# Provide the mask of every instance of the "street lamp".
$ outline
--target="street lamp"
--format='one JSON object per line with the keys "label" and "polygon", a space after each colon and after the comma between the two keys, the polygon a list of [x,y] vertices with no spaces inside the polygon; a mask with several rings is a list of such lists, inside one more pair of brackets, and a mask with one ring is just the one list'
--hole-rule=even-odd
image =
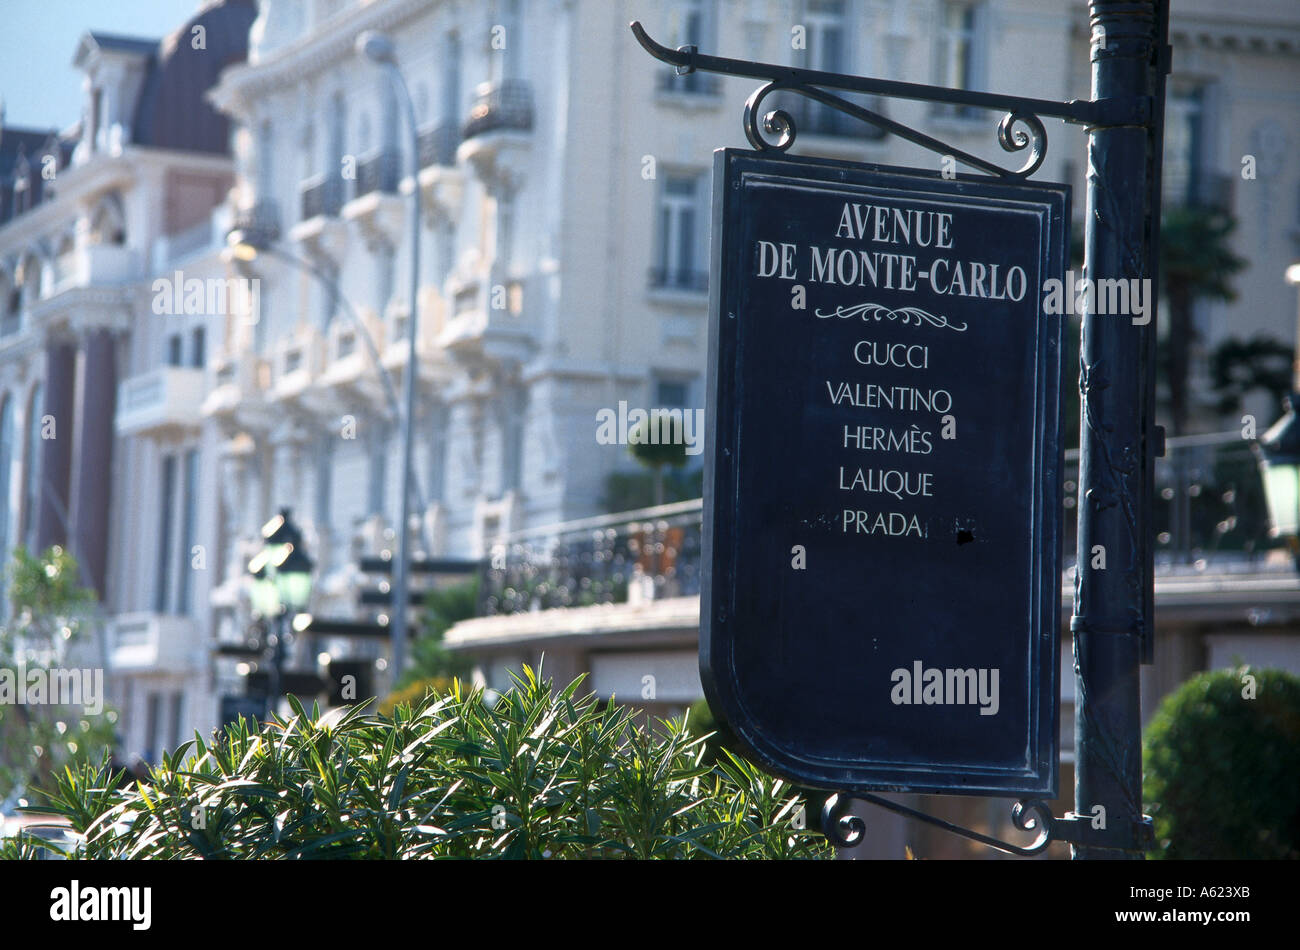
{"label": "street lamp", "polygon": [[301,532],[291,518],[289,508],[282,508],[279,514],[264,525],[261,531],[265,546],[249,562],[248,569],[254,580],[251,586],[250,599],[254,612],[275,626],[271,636],[273,651],[266,708],[268,716],[280,694],[290,618],[306,610],[310,601],[314,563],[304,551]]}
{"label": "street lamp", "polygon": [[397,554],[393,577],[393,612],[391,626],[393,681],[400,679],[405,663],[410,553],[410,474],[413,446],[413,420],[416,394],[418,301],[420,254],[420,206],[418,134],[412,97],[399,67],[393,42],[387,35],[365,30],[356,40],[356,53],[380,66],[388,77],[406,116],[409,135],[409,159],[412,189],[410,226],[411,256],[409,304],[407,324],[407,358],[405,378],[405,411],[401,418],[402,482],[396,536]]}
{"label": "street lamp", "polygon": [[1263,484],[1274,537],[1285,537],[1298,560],[1297,565],[1300,569],[1300,418],[1295,411],[1300,405],[1300,394],[1293,394],[1284,399],[1285,413],[1258,441],[1257,446]]}

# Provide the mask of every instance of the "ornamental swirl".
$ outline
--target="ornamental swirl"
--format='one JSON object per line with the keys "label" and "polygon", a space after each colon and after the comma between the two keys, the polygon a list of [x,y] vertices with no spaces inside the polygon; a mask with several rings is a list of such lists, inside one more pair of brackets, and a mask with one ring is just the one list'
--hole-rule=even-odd
{"label": "ornamental swirl", "polygon": [[817,317],[823,319],[838,317],[845,319],[860,315],[864,321],[872,319],[879,321],[883,319],[900,322],[906,325],[927,323],[935,327],[952,329],[958,332],[964,332],[967,328],[967,323],[958,324],[950,322],[946,316],[932,314],[925,310],[914,307],[891,308],[875,303],[870,302],[847,307],[839,307],[833,312],[824,312],[819,309],[815,311]]}

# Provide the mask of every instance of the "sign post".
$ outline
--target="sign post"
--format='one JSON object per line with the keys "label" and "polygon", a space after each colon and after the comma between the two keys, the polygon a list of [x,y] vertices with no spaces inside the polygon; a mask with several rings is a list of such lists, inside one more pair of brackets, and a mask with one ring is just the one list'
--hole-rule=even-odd
{"label": "sign post", "polygon": [[[1039,854],[1052,840],[1071,843],[1075,857],[1137,857],[1152,845],[1152,819],[1142,814],[1138,665],[1151,660],[1153,611],[1151,491],[1163,434],[1154,423],[1154,285],[1159,236],[1161,128],[1168,65],[1168,0],[1089,0],[1093,98],[1063,102],[839,74],[668,49],[631,24],[641,47],[682,74],[703,71],[764,80],[746,102],[742,125],[754,152],[721,151],[716,157],[705,560],[711,567],[702,592],[701,670],[708,697],[760,763],[808,784],[839,790],[823,810],[823,829],[839,845],[855,845],[866,825],[842,809],[850,795],[1017,855]],[[1012,821],[1039,837],[1023,848],[871,795],[870,789],[1050,795],[1057,784],[1055,649],[1059,529],[1061,317],[1047,315],[1048,280],[1067,298],[1084,289],[1060,285],[1068,196],[1062,188],[1029,183],[1046,155],[1045,115],[1088,129],[1085,286],[1079,382],[1082,407],[1074,617],[1076,812],[1057,818],[1040,798],[1017,803]],[[810,99],[988,176],[975,179],[846,163],[779,158],[797,139],[792,114],[761,106],[773,92]],[[847,98],[844,92],[1000,111],[997,143],[1028,158],[1018,170],[953,146]],[[1099,307],[1101,283],[1148,302],[1132,312]]]}

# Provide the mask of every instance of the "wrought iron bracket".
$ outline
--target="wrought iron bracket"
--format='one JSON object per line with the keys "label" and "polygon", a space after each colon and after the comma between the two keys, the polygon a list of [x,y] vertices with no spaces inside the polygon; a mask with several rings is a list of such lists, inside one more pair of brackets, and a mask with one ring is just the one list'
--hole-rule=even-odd
{"label": "wrought iron bracket", "polygon": [[866,832],[866,822],[848,811],[849,803],[856,800],[865,802],[944,830],[1014,856],[1031,857],[1042,854],[1053,841],[1079,846],[1114,849],[1135,852],[1148,851],[1155,845],[1152,819],[1144,814],[1141,821],[1123,821],[1109,824],[1104,828],[1095,828],[1091,816],[1081,816],[1071,812],[1060,818],[1053,815],[1049,805],[1041,799],[1021,800],[1012,807],[1012,820],[1018,829],[1037,832],[1035,839],[1027,845],[1017,845],[958,825],[898,803],[867,793],[836,794],[827,799],[822,811],[822,830],[837,848],[853,847],[862,840]]}
{"label": "wrought iron bracket", "polygon": [[[1040,116],[1051,117],[1093,128],[1113,126],[1148,126],[1152,120],[1153,102],[1149,96],[1060,101],[1013,96],[842,74],[701,54],[696,46],[684,46],[674,50],[653,40],[637,20],[630,27],[639,44],[653,57],[674,67],[679,76],[698,71],[766,80],[748,99],[743,116],[745,134],[753,147],[761,151],[785,151],[793,145],[797,132],[792,115],[780,109],[760,114],[761,102],[774,91],[798,94],[990,175],[1011,180],[1025,180],[1039,168],[1046,155],[1047,137]],[[1029,151],[1025,166],[1011,170],[950,145],[826,90],[830,90],[985,109],[1005,112],[996,129],[999,145],[1007,152]]]}

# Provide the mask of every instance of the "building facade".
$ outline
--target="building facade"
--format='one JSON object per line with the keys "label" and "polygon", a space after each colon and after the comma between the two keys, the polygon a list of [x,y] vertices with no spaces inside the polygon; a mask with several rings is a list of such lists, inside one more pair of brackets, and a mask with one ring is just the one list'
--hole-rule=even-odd
{"label": "building facade", "polygon": [[[220,698],[242,689],[239,665],[213,656],[214,644],[243,640],[251,620],[247,566],[268,517],[289,506],[317,565],[312,614],[360,620],[383,612],[357,605],[358,558],[392,549],[401,477],[394,394],[405,383],[413,195],[421,206],[413,539],[430,556],[485,559],[578,531],[609,536],[642,471],[624,444],[600,436],[600,414],[630,409],[703,409],[712,149],[746,145],[739,118],[754,82],[675,73],[644,55],[627,27],[635,17],[664,44],[812,68],[1066,100],[1088,96],[1086,8],[1063,0],[617,0],[230,0],[206,5],[165,42],[89,35],[75,54],[86,76],[86,117],[65,134],[6,130],[0,146],[0,461],[3,545],[70,543],[102,598],[126,753],[153,757],[191,731],[217,724]],[[1233,245],[1249,261],[1234,302],[1198,304],[1203,349],[1232,335],[1294,336],[1294,292],[1281,280],[1300,210],[1300,167],[1282,143],[1300,138],[1300,11],[1281,1],[1240,4],[1229,18],[1207,0],[1174,10],[1175,62],[1165,163],[1169,196],[1229,195],[1241,221]],[[652,667],[661,711],[678,711],[699,695],[692,657],[698,612],[689,577],[664,579],[649,560],[602,592],[566,591],[563,607],[622,597],[637,602],[564,631],[565,615],[489,619],[457,634],[494,684],[545,644],[556,676],[590,670],[601,693],[637,698]],[[945,170],[944,159],[805,101],[773,98],[797,118],[799,154]],[[994,113],[860,97],[861,102],[972,153],[1014,167],[1024,158],[997,148]],[[366,29],[390,35],[415,108],[416,142],[410,142],[400,99],[354,45]],[[1041,179],[1072,181],[1082,215],[1083,131],[1053,122]],[[324,655],[383,663],[383,643],[301,637],[290,665],[319,671]],[[653,516],[675,550],[679,510]],[[599,636],[599,656],[558,648],[587,636]],[[37,155],[55,154],[55,180],[41,178]],[[206,55],[193,48],[196,26],[205,26]],[[1254,155],[1256,178],[1242,178],[1244,155]],[[703,459],[687,453],[685,486]],[[60,437],[40,438],[47,415]],[[1211,411],[1202,428],[1224,427]]]}

